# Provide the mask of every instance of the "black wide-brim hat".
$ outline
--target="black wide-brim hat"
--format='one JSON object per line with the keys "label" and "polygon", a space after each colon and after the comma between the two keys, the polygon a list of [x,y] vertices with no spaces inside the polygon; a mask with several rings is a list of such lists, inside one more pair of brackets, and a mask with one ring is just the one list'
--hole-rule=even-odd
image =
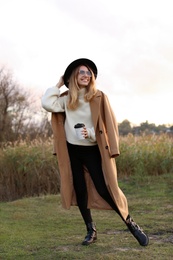
{"label": "black wide-brim hat", "polygon": [[74,69],[78,67],[79,66],[83,66],[81,65],[88,67],[93,71],[95,78],[97,77],[97,68],[93,61],[90,60],[85,58],[81,58],[76,60],[75,60],[71,63],[69,64],[64,73],[63,77],[65,86],[68,87],[68,82],[71,75]]}

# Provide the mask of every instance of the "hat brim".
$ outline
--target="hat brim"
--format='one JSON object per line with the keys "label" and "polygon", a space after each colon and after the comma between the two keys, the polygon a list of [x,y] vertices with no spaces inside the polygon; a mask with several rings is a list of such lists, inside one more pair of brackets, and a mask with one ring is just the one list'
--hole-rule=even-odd
{"label": "hat brim", "polygon": [[97,68],[93,61],[90,60],[85,58],[81,58],[79,59],[78,59],[69,64],[64,73],[63,77],[65,86],[68,88],[68,82],[70,77],[72,73],[75,68],[81,65],[83,65],[89,67],[93,72],[96,79],[97,75]]}

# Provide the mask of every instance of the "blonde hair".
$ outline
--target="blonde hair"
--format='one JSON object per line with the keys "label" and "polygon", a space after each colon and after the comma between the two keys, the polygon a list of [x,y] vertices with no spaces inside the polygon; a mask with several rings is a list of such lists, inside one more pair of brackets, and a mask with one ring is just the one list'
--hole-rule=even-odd
{"label": "blonde hair", "polygon": [[[68,84],[69,89],[67,105],[68,109],[73,110],[74,110],[78,107],[79,103],[79,99],[78,97],[80,88],[77,81],[77,78],[80,66],[73,70],[73,71],[69,79],[69,86]],[[84,100],[87,102],[88,102],[93,98],[97,91],[96,87],[95,78],[93,71],[88,67],[87,67],[89,71],[90,71],[92,75],[88,86],[86,88],[86,92],[84,96]]]}

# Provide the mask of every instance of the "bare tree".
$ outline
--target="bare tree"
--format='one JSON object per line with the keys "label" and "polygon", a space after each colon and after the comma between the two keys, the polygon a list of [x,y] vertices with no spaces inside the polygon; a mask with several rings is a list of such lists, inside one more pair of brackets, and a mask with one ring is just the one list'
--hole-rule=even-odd
{"label": "bare tree", "polygon": [[19,85],[13,78],[12,74],[3,67],[3,68],[0,69],[0,141],[9,140],[7,141],[12,141],[17,138],[17,137],[22,131],[22,129],[24,125],[24,123],[27,119],[27,111],[29,106],[29,102],[27,100],[27,96],[25,92],[21,89]]}
{"label": "bare tree", "polygon": [[3,67],[0,70],[0,144],[4,141],[16,141],[19,136],[23,138],[35,139],[37,136],[42,137],[51,136],[52,132],[50,122],[49,114],[41,108],[40,98],[33,92],[29,92],[29,90],[25,90],[19,86],[19,85],[14,79],[12,73]]}

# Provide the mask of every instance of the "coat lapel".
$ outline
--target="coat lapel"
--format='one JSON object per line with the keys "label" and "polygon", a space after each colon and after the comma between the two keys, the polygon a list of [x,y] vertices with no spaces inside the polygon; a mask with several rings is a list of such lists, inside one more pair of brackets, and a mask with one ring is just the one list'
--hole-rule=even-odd
{"label": "coat lapel", "polygon": [[94,126],[94,128],[95,130],[97,125],[99,114],[100,109],[101,95],[101,91],[98,90],[94,98],[90,101],[90,105],[92,117],[93,122]]}

